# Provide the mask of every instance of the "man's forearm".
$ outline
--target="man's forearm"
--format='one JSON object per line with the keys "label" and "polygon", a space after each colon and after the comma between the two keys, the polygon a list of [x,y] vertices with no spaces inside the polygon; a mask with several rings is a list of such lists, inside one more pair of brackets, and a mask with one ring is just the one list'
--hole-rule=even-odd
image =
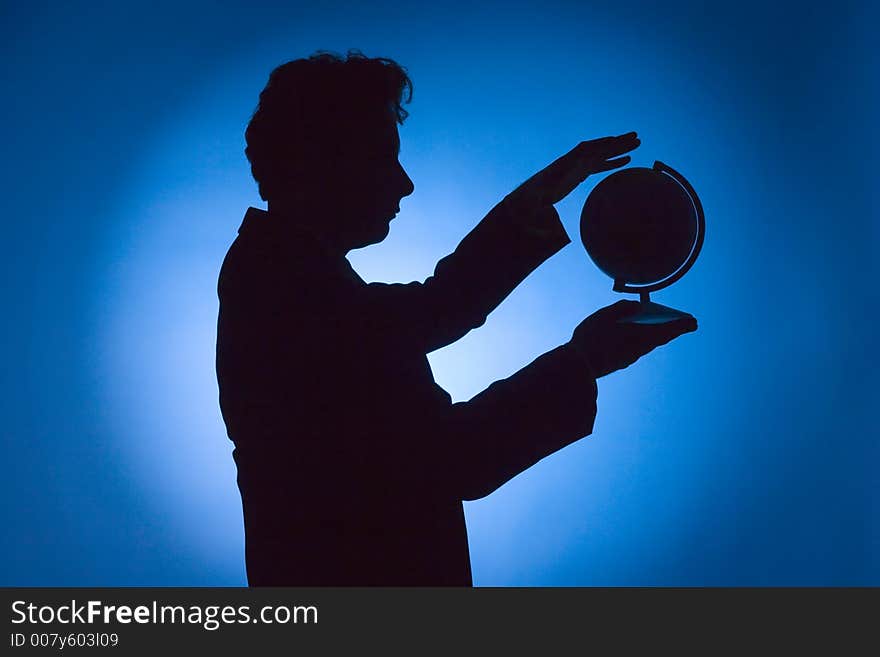
{"label": "man's forearm", "polygon": [[596,413],[597,388],[595,379],[577,354],[566,344],[544,354],[510,377],[496,382],[470,400],[451,405],[449,421],[443,426],[445,435],[441,438],[444,460],[451,464],[446,471],[462,500],[477,499],[490,493],[518,474],[559,449],[591,433]]}

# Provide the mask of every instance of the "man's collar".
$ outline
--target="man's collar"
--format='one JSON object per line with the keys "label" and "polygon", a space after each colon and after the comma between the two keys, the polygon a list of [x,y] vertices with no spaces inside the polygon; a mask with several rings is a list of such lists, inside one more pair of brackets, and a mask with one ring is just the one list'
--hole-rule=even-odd
{"label": "man's collar", "polygon": [[268,219],[268,212],[259,208],[249,207],[246,212],[242,223],[238,230],[238,234],[241,234],[245,232],[250,232],[261,226],[265,226]]}

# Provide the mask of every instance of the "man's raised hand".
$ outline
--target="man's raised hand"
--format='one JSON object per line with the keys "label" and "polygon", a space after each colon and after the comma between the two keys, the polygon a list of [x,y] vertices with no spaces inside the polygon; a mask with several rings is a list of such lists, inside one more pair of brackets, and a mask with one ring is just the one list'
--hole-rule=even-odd
{"label": "man's raised hand", "polygon": [[554,204],[563,199],[590,175],[606,171],[626,165],[630,161],[630,157],[624,154],[637,148],[641,143],[635,131],[615,137],[606,137],[583,142],[525,181],[506,197],[505,201],[523,212],[532,213],[546,206]]}

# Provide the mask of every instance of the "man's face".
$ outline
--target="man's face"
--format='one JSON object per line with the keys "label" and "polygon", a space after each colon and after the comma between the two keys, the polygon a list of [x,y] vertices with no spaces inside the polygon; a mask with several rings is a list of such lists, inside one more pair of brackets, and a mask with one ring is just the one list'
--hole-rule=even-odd
{"label": "man's face", "polygon": [[353,249],[380,242],[388,235],[390,222],[399,210],[400,200],[414,191],[414,185],[399,161],[400,140],[394,115],[389,112],[386,117],[371,122],[351,140],[351,146],[341,149],[340,157],[334,168],[332,191],[328,193],[327,203],[340,221],[346,245]]}

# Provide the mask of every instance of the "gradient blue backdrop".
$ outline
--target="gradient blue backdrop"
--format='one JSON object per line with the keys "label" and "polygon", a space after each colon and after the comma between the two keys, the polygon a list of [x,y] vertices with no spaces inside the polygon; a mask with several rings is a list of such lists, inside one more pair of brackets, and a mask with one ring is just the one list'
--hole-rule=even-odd
{"label": "gradient blue backdrop", "polygon": [[[241,513],[229,443],[219,414],[213,366],[218,268],[248,205],[262,206],[243,154],[243,130],[272,66],[323,49],[392,57],[408,68],[416,86],[410,118],[401,129],[402,161],[416,184],[384,244],[351,254],[355,268],[369,280],[422,280],[498,199],[580,140],[637,130],[642,140],[633,165],[665,161],[686,175],[701,195],[709,226],[704,252],[691,273],[656,299],[695,313],[701,329],[601,382],[594,435],[551,456],[486,499],[465,504],[476,585],[727,585],[880,584],[875,364],[877,213],[877,55],[868,43],[878,16],[866,3],[740,3],[709,11],[705,2],[543,2],[381,5],[347,1],[328,8],[247,2],[3,3],[2,220],[3,365],[0,372],[4,464],[0,585],[237,585],[245,583]],[[619,298],[579,246],[578,210],[599,177],[590,179],[557,207],[574,242],[537,271],[478,330],[430,357],[438,382],[463,401],[567,338],[581,317]]]}

